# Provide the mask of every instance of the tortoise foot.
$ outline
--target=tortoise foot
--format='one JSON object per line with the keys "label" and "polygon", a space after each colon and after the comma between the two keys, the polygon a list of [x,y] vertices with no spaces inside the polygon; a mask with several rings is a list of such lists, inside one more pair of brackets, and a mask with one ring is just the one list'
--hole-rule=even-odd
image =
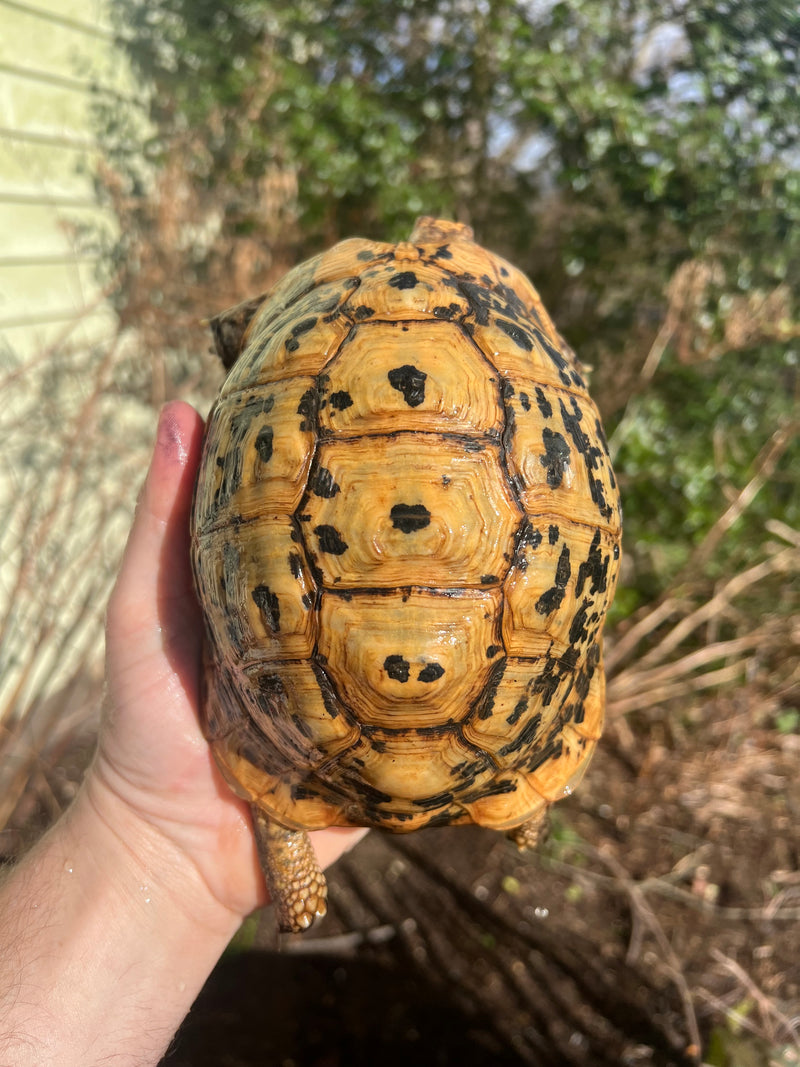
{"label": "tortoise foot", "polygon": [[253,805],[252,813],[260,861],[275,909],[278,926],[281,932],[296,933],[308,929],[317,917],[325,916],[327,909],[327,886],[309,838],[306,832],[288,830],[278,825]]}
{"label": "tortoise foot", "polygon": [[546,807],[541,812],[526,822],[507,832],[508,838],[515,843],[520,850],[533,849],[547,838],[549,826]]}

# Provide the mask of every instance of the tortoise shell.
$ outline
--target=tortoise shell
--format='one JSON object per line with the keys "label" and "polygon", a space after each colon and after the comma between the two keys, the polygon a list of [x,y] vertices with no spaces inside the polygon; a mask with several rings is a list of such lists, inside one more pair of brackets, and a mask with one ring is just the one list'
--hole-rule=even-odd
{"label": "tortoise shell", "polygon": [[209,418],[193,513],[193,564],[207,627],[205,728],[222,771],[233,788],[270,819],[291,830],[363,825],[404,832],[430,825],[471,822],[505,831],[537,819],[581,779],[602,729],[604,710],[601,628],[617,582],[621,523],[618,493],[599,419],[573,353],[560,337],[527,277],[474,243],[468,226],[422,218],[404,244],[349,239],[293,270],[268,294],[215,320],[218,349],[232,367]]}

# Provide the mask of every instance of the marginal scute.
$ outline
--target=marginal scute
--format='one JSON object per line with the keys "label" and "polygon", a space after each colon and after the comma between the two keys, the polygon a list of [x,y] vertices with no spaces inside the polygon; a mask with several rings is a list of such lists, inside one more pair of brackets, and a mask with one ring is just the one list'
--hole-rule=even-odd
{"label": "marginal scute", "polygon": [[419,823],[421,816],[430,817],[459,803],[458,793],[462,791],[477,791],[495,774],[490,759],[465,746],[454,730],[433,732],[411,728],[400,732],[372,731],[367,742],[358,750],[357,763],[346,754],[338,761],[342,770],[357,774],[374,790],[392,799],[379,805],[388,812],[394,810],[408,814]]}
{"label": "marginal scute", "polygon": [[[586,391],[580,363],[558,333],[531,282],[512,265],[477,245],[465,225],[423,217],[400,245],[352,239],[291,270],[263,299],[217,317],[232,326],[223,346],[230,358],[242,346],[208,422],[192,517],[192,562],[206,623],[202,722],[225,780],[263,815],[290,830],[366,824],[404,833],[424,826],[468,822],[507,831],[543,816],[550,804],[571,792],[586,770],[603,728],[605,697],[601,630],[618,577],[621,521],[618,490],[596,409]],[[298,869],[291,905],[310,919],[323,891],[319,880]]]}
{"label": "marginal scute", "polygon": [[[259,704],[265,717],[253,716],[256,723],[267,736],[270,732],[270,719],[279,717],[278,710],[302,734],[308,747],[308,766],[318,767],[343,750],[352,748],[360,736],[360,727],[346,715],[336,699],[330,693],[327,700],[320,685],[319,676],[312,663],[278,662],[266,664],[260,663],[246,668],[241,678],[261,697]],[[269,695],[276,690],[280,695],[281,703],[270,708]]]}
{"label": "marginal scute", "polygon": [[[473,241],[474,233],[471,227],[464,223],[427,216],[421,216],[416,220],[409,238],[409,243],[416,245],[430,245],[439,246],[450,241],[474,247]],[[489,254],[480,250],[485,256]]]}
{"label": "marginal scute", "polygon": [[496,777],[481,794],[468,799],[464,805],[472,821],[478,825],[497,830],[506,831],[541,814],[548,807],[548,802],[521,773],[507,772]]}
{"label": "marginal scute", "polygon": [[577,786],[585,774],[596,743],[588,740],[567,722],[560,731],[557,751],[527,776],[527,780],[534,789],[550,803],[568,797]]}
{"label": "marginal scute", "polygon": [[231,788],[241,797],[248,800],[288,829],[315,830],[334,825],[353,825],[344,817],[342,799],[326,788],[312,772],[303,773],[297,768],[276,773],[264,768],[257,753],[248,748],[241,735],[246,728],[243,724],[238,731],[215,743],[214,752],[219,767]]}
{"label": "marginal scute", "polygon": [[314,259],[314,274],[317,285],[338,281],[344,278],[361,275],[369,265],[390,256],[394,247],[392,244],[365,240],[358,238],[351,238],[340,242]]}

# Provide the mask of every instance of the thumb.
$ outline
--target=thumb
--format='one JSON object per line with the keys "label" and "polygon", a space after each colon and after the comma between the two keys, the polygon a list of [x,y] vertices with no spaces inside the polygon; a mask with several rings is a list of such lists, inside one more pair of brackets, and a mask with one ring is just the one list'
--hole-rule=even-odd
{"label": "thumb", "polygon": [[175,675],[187,697],[196,697],[202,631],[190,567],[189,524],[194,478],[199,461],[203,426],[202,419],[192,407],[182,402],[170,402],[161,411],[153,457],[140,498],[107,615],[107,658],[108,682],[112,704],[118,708],[142,697],[146,688],[164,686],[174,689]]}

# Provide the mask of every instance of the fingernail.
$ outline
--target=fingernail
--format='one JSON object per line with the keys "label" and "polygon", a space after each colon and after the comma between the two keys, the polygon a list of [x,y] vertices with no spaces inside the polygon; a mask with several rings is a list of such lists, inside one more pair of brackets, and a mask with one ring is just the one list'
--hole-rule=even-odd
{"label": "fingernail", "polygon": [[188,452],[174,406],[170,401],[162,406],[159,415],[157,434],[157,448],[168,461],[184,463],[189,453]]}

